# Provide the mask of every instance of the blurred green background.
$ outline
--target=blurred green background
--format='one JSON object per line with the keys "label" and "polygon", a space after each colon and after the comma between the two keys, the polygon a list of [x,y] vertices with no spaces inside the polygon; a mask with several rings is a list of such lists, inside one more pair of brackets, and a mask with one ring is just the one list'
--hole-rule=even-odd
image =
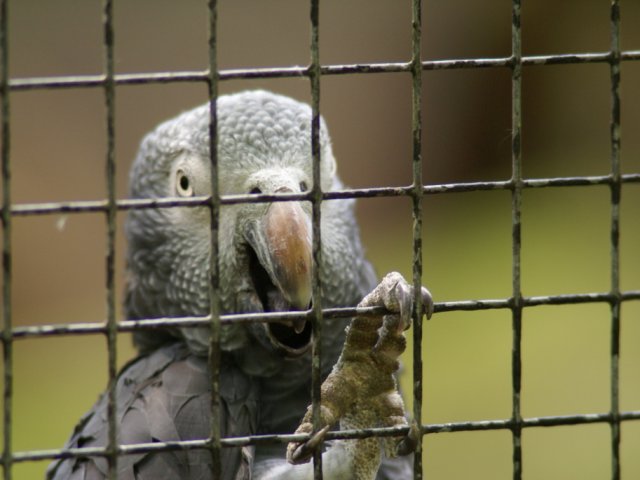
{"label": "blurred green background", "polygon": [[[13,200],[17,203],[105,198],[104,164],[106,140],[103,91],[99,89],[17,91],[11,95]],[[105,319],[105,221],[102,215],[14,217],[13,321],[15,325],[92,321]],[[605,175],[610,171],[610,84],[607,64],[525,67],[523,75],[523,172],[526,177]],[[507,68],[424,72],[424,178],[427,183],[505,179],[510,177],[510,72]],[[607,412],[610,407],[610,309],[604,304],[526,308],[523,321],[522,413],[525,417]],[[511,414],[511,320],[509,311],[439,313],[424,328],[424,422],[507,419]],[[522,218],[522,288],[524,295],[607,292],[610,287],[610,196],[606,186],[525,190]],[[427,196],[424,205],[424,280],[438,301],[508,297],[511,292],[510,194],[506,191]],[[408,73],[322,77],[321,109],[329,125],[342,179],[352,187],[405,185],[411,182],[411,80]],[[13,448],[18,451],[61,447],[77,421],[106,386],[106,340],[100,336],[16,340],[14,361]],[[101,6],[97,0],[10,1],[10,77],[94,74],[102,72]],[[207,9],[205,0],[128,0],[115,3],[115,56],[117,73],[206,69],[207,63]],[[221,0],[219,10],[219,68],[306,65],[309,58],[308,4],[298,0]],[[410,2],[394,0],[321,1],[321,61],[325,64],[408,61],[410,57]],[[511,8],[509,0],[424,1],[424,59],[504,57],[509,55]],[[526,429],[523,434],[524,479],[602,479],[610,477],[610,431],[606,423],[582,426]],[[607,51],[609,44],[609,2],[605,0],[523,1],[523,50],[525,55]],[[205,84],[179,83],[165,85],[123,86],[116,89],[117,196],[126,197],[127,173],[141,137],[159,122],[206,100]],[[432,434],[425,437],[425,475],[431,479],[511,479],[511,437],[508,431]],[[409,199],[366,199],[357,203],[363,238],[378,272],[397,270],[411,276],[411,213]],[[623,304],[620,388],[621,410],[640,410],[640,301]],[[622,64],[622,172],[640,173],[640,61]],[[623,187],[621,213],[621,290],[640,290],[640,183]],[[309,101],[309,82],[304,79],[223,81],[221,93],[261,87]],[[622,478],[640,478],[640,421],[622,424]],[[640,1],[621,0],[623,50],[640,50]],[[14,479],[41,478],[47,461],[14,465]],[[118,303],[124,283],[122,215],[118,232]],[[117,363],[122,364],[134,355],[128,334],[120,337]],[[404,390],[411,393],[411,361],[405,361]]]}

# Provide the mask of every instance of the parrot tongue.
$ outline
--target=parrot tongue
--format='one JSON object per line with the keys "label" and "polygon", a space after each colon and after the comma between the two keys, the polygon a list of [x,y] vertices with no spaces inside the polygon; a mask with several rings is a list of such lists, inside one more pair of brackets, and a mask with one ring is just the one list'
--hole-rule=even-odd
{"label": "parrot tongue", "polygon": [[299,334],[303,332],[308,322],[306,320],[302,319],[297,319],[299,320],[293,320],[292,322],[292,326],[296,334]]}

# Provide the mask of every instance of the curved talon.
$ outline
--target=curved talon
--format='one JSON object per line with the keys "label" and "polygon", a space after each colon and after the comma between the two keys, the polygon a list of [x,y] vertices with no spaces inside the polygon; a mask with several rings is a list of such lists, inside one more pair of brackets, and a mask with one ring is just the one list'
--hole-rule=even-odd
{"label": "curved talon", "polygon": [[329,430],[330,426],[327,425],[311,436],[309,440],[291,449],[291,444],[287,451],[287,461],[292,464],[300,464],[308,462],[318,447],[324,440],[324,438]]}
{"label": "curved talon", "polygon": [[394,288],[397,301],[398,301],[401,324],[401,330],[405,330],[409,328],[411,324],[411,317],[413,306],[413,295],[412,288],[402,280],[397,282],[396,286]]}
{"label": "curved talon", "polygon": [[432,296],[430,292],[426,287],[422,286],[421,289],[421,294],[423,307],[423,311],[427,319],[430,319],[434,312],[434,304]]}
{"label": "curved talon", "polygon": [[[399,307],[400,318],[403,325],[403,330],[407,330],[411,324],[411,317],[414,297],[413,288],[403,281],[399,281],[394,288]],[[434,312],[434,304],[432,296],[430,292],[426,287],[422,286],[421,289],[422,313],[427,317],[425,318],[430,319]]]}
{"label": "curved talon", "polygon": [[407,455],[414,452],[418,443],[418,439],[420,434],[419,429],[416,423],[412,422],[410,429],[406,436],[400,440],[396,446],[396,455],[403,456]]}

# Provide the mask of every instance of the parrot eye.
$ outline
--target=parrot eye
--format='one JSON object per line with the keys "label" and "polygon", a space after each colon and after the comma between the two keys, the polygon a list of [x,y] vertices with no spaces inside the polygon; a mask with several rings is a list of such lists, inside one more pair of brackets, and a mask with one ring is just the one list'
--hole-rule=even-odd
{"label": "parrot eye", "polygon": [[261,194],[262,192],[262,191],[259,187],[255,187],[251,189],[249,193],[252,194]]}
{"label": "parrot eye", "polygon": [[194,192],[188,177],[183,170],[177,170],[177,179],[176,188],[179,195],[184,197],[193,196]]}
{"label": "parrot eye", "polygon": [[308,190],[308,186],[306,182],[305,181],[301,181],[299,185],[301,193]]}

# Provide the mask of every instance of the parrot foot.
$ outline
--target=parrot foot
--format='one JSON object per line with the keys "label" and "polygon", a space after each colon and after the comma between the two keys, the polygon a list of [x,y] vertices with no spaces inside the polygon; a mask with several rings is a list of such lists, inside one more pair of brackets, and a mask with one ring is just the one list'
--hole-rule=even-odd
{"label": "parrot foot", "polygon": [[[406,348],[405,330],[410,328],[415,296],[413,288],[399,273],[393,272],[386,276],[375,289],[360,302],[359,307],[384,307],[389,311],[382,318],[363,316],[354,318],[347,330],[345,343],[340,357],[322,386],[320,414],[322,428],[305,443],[292,442],[287,446],[287,461],[296,464],[307,462],[322,442],[329,428],[339,421],[341,429],[357,429],[384,426],[407,426],[403,401],[398,391],[395,375],[399,368],[398,358]],[[419,427],[414,423],[407,436],[398,442],[392,438],[380,439],[373,437],[343,441],[344,448],[351,454],[352,464],[356,466],[355,479],[369,479],[375,477],[380,461],[380,442],[388,456],[406,455],[414,450],[420,435]],[[429,318],[433,312],[433,301],[428,289],[421,287],[422,312]],[[313,431],[311,406],[309,407],[296,433],[309,433]]]}

